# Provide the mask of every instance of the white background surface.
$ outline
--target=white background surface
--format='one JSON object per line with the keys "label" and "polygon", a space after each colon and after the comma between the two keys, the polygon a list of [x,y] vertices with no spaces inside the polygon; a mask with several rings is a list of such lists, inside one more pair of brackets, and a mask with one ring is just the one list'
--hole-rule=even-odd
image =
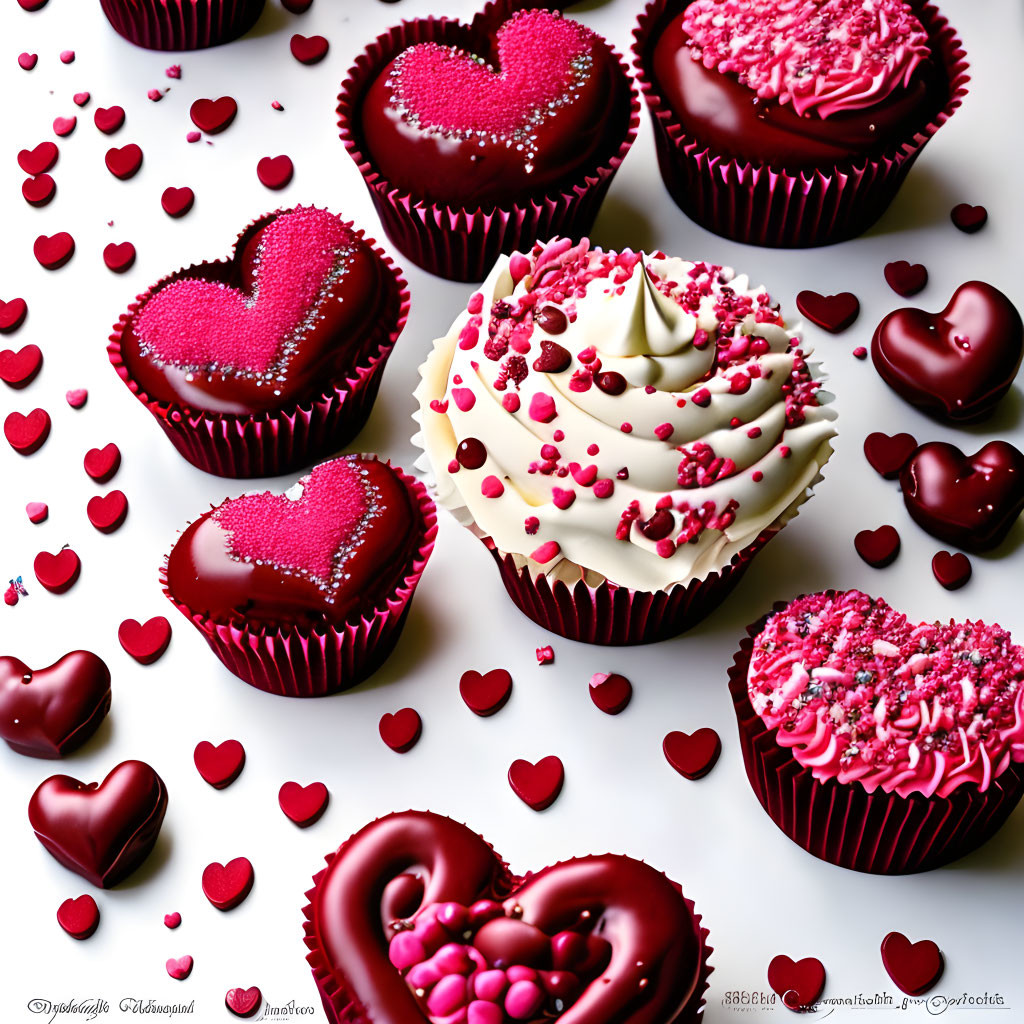
{"label": "white background surface", "polygon": [[[1016,130],[1023,10],[1012,0],[945,4],[966,45],[975,75],[965,105],[928,145],[890,213],[865,238],[810,253],[758,250],[720,240],[695,226],[671,203],[658,177],[647,114],[593,233],[604,246],[656,248],[747,270],[792,312],[799,289],[854,290],[863,304],[859,322],[838,338],[808,330],[838,396],[840,438],[818,495],[758,559],[731,602],[690,635],[646,649],[601,650],[552,637],[523,617],[507,599],[485,548],[442,513],[439,539],[398,650],[369,684],[321,702],[289,700],[258,692],[231,676],[160,593],[156,572],[178,529],[209,506],[247,485],[205,475],[184,462],[106,362],[108,329],[135,293],[182,264],[221,256],[253,216],[299,202],[328,204],[383,240],[361,179],[336,136],[333,111],[337,85],[358,50],[397,19],[432,12],[471,15],[472,3],[317,0],[308,15],[292,17],[271,0],[256,30],[230,47],[172,56],[135,49],[110,30],[95,0],[55,0],[34,16],[6,0],[0,13],[0,298],[26,297],[29,319],[2,347],[38,343],[46,356],[40,377],[21,393],[0,385],[0,414],[44,406],[54,419],[51,438],[27,460],[0,443],[0,579],[22,573],[32,594],[14,609],[0,605],[0,650],[41,668],[77,646],[98,652],[113,672],[113,709],[94,739],[60,765],[0,751],[0,1021],[42,1020],[25,1009],[29,999],[106,998],[114,1020],[122,996],[194,1002],[200,1022],[229,1019],[221,1001],[228,987],[259,985],[270,1004],[319,1005],[301,939],[303,893],[326,854],[373,816],[411,807],[447,812],[484,834],[518,871],[609,848],[648,860],[681,882],[710,927],[714,955],[707,1021],[787,1019],[783,1007],[739,1013],[722,1004],[728,990],[767,990],[765,968],[775,953],[819,956],[829,972],[825,998],[883,991],[902,999],[880,966],[879,942],[890,929],[937,940],[948,961],[938,996],[1001,992],[1011,1011],[946,1009],[947,1021],[1015,1020],[1024,1010],[1020,949],[1024,810],[982,851],[951,867],[918,877],[865,877],[817,861],[782,836],[757,804],[743,773],[725,674],[744,627],[777,599],[828,586],[865,588],[921,617],[968,616],[1000,621],[1022,638],[1020,524],[995,557],[974,558],[974,580],[958,594],[942,591],[928,569],[938,545],[910,522],[895,486],[874,475],[861,454],[862,439],[873,428],[953,441],[970,452],[994,436],[1024,444],[1018,387],[985,425],[958,431],[927,422],[851,355],[884,313],[902,303],[881,278],[888,260],[924,261],[931,281],[916,303],[938,310],[962,280],[983,277],[1024,305],[1019,269],[1021,133]],[[55,770],[93,781],[131,756],[150,761],[167,783],[171,802],[157,849],[141,870],[113,892],[96,892],[103,920],[93,939],[75,943],[55,923],[60,901],[91,889],[45,854],[25,819],[31,791]],[[412,316],[387,369],[379,401],[355,447],[380,452],[409,468],[416,367],[469,295],[468,287],[436,280],[397,258],[412,285]],[[74,113],[79,128],[60,145],[56,199],[39,211],[22,202],[16,152],[51,137],[52,118]],[[504,779],[513,758],[562,757],[568,777],[561,798],[542,815],[519,803]],[[716,771],[696,784],[676,775],[660,753],[665,732],[716,727],[725,747]],[[249,856],[257,875],[253,892],[239,908],[224,915],[205,902],[199,882],[205,864]],[[513,672],[513,699],[495,718],[477,719],[458,698],[461,671],[502,666]],[[166,613],[175,631],[169,652],[151,668],[139,667],[116,644],[119,621]],[[239,781],[220,793],[205,785],[192,765],[196,742],[242,740],[248,759]],[[320,823],[300,831],[277,808],[277,789],[288,779],[326,782],[332,803]],[[49,595],[32,578],[32,557],[69,541],[82,556],[82,578],[66,596]],[[185,144],[192,100],[236,96],[239,117],[213,144]],[[874,571],[855,557],[853,533],[886,522],[897,525],[904,549],[891,569]],[[404,757],[387,749],[376,734],[380,714],[411,705],[424,717],[423,739]],[[617,669],[632,678],[636,695],[621,717],[606,718],[588,700],[590,674]],[[639,0],[574,8],[576,15],[626,50]],[[115,486],[131,502],[127,524],[109,537],[86,521],[85,502]],[[71,230],[78,250],[67,268],[47,273],[31,257],[35,236]],[[98,488],[82,472],[83,452],[115,440],[124,465],[110,486]],[[284,151],[296,161],[295,181],[278,196],[257,183],[256,161]],[[146,160],[134,180],[117,182],[102,165],[107,147],[140,143]],[[287,51],[293,31],[326,34],[332,47],[323,64],[301,67]],[[986,204],[991,222],[974,237],[954,230],[947,211],[960,200]],[[924,1019],[922,1007],[833,1011],[832,1019],[872,1022]],[[128,239],[139,249],[135,269],[119,278],[101,263],[103,246]],[[160,210],[162,189],[187,184],[197,192],[195,210],[177,222]],[[128,112],[125,127],[110,139],[94,129],[93,110],[116,103]],[[187,953],[196,959],[188,981],[170,980],[163,961]],[[49,522],[30,526],[23,509],[29,499],[49,502]],[[90,389],[88,406],[73,412],[62,396],[76,386]],[[538,668],[533,649],[550,641],[556,663]],[[29,74],[15,62],[22,49],[40,54]],[[161,923],[174,909],[184,917],[176,932]],[[146,90],[170,85],[169,95],[154,105]],[[70,99],[80,89],[93,94],[82,111]],[[180,82],[163,77],[175,60],[183,67]],[[57,60],[65,47],[78,51],[69,67]]]}

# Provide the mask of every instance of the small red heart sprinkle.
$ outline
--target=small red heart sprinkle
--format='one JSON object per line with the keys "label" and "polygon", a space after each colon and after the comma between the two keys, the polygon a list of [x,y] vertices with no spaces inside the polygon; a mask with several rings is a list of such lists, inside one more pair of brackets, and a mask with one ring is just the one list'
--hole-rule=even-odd
{"label": "small red heart sprinkle", "polygon": [[892,290],[903,297],[908,297],[918,293],[926,286],[928,279],[927,268],[921,264],[911,264],[907,261],[889,262],[884,269],[884,278]]}
{"label": "small red heart sprinkle", "polygon": [[97,108],[94,114],[94,123],[98,130],[107,135],[113,134],[121,128],[125,121],[125,113],[122,107],[114,105],[108,108]]}
{"label": "small red heart sprinkle", "polygon": [[873,432],[865,438],[863,448],[865,456],[870,465],[885,479],[897,479],[902,468],[918,446],[916,439],[908,433],[901,433],[891,436],[881,432]]}
{"label": "small red heart sprinkle", "polygon": [[23,51],[17,58],[19,66],[24,70],[29,71],[35,67],[38,60],[37,54],[31,54]]}
{"label": "small red heart sprinkle", "polygon": [[215,746],[210,742],[205,740],[198,743],[194,751],[194,763],[201,777],[215,789],[224,789],[237,779],[245,764],[245,751],[243,745],[237,740],[229,739]]}
{"label": "small red heart sprinkle", "polygon": [[180,912],[173,912],[168,914],[164,915],[163,921],[166,927],[170,929],[174,929],[180,926],[182,919]]}
{"label": "small red heart sprinkle", "polygon": [[251,1017],[257,1013],[262,1003],[262,993],[258,987],[253,986],[247,989],[235,988],[228,990],[225,997],[225,1004],[228,1010],[238,1017],[246,1018]]}
{"label": "small red heart sprinkle", "polygon": [[26,149],[19,151],[17,158],[18,165],[26,174],[35,175],[48,171],[55,165],[59,156],[59,150],[56,144],[51,141],[45,141],[30,150]]}
{"label": "small red heart sprinkle", "polygon": [[88,391],[84,388],[80,388],[67,391],[65,397],[69,406],[74,409],[80,409],[86,404],[88,397]]}
{"label": "small red heart sprinkle", "polygon": [[554,653],[553,648],[549,645],[535,649],[535,655],[539,665],[544,665],[553,663],[554,659]]}
{"label": "small red heart sprinkle", "polygon": [[110,173],[120,180],[127,180],[134,176],[140,168],[143,160],[143,152],[137,144],[131,143],[123,147],[112,147],[105,153],[105,164]]}
{"label": "small red heart sprinkle", "polygon": [[254,872],[250,861],[244,857],[238,857],[225,865],[215,862],[208,865],[203,871],[202,880],[203,893],[212,905],[218,909],[226,911],[238,906],[247,896],[251,890],[254,880]]}
{"label": "small red heart sprinkle", "polygon": [[291,37],[290,44],[291,53],[296,60],[305,65],[312,65],[320,62],[327,54],[329,47],[328,41],[325,37],[318,35],[307,37],[300,34],[295,34]]}
{"label": "small red heart sprinkle", "polygon": [[412,749],[420,737],[422,730],[422,722],[418,712],[411,708],[404,708],[393,714],[387,713],[382,716],[379,722],[379,733],[384,743],[396,752],[405,753]]}
{"label": "small red heart sprinkle", "polygon": [[704,777],[714,768],[721,752],[721,740],[716,731],[709,727],[702,727],[691,735],[681,731],[674,731],[667,734],[663,741],[663,752],[670,765],[680,774],[689,779],[694,780]]}
{"label": "small red heart sprinkle", "polygon": [[459,687],[460,695],[467,706],[473,713],[481,717],[489,717],[503,708],[511,695],[513,682],[509,671],[502,669],[493,669],[484,674],[468,669],[461,677]]}
{"label": "small red heart sprinkle", "polygon": [[127,241],[119,244],[110,243],[103,249],[103,258],[107,268],[116,273],[123,273],[130,269],[136,260],[136,251],[134,245]]}
{"label": "small red heart sprinkle", "polygon": [[29,455],[38,450],[46,440],[50,432],[51,422],[49,415],[45,410],[38,408],[26,415],[16,411],[9,414],[4,421],[4,435],[11,447],[20,454]]}
{"label": "small red heart sprinkle", "polygon": [[853,293],[846,292],[825,296],[811,290],[804,290],[799,293],[796,300],[797,307],[801,314],[818,326],[831,333],[838,333],[850,327],[859,315],[859,301]]}
{"label": "small red heart sprinkle", "polygon": [[59,55],[60,62],[66,65],[74,62],[76,55],[74,50],[63,50]]}
{"label": "small red heart sprinkle", "polygon": [[77,106],[82,107],[89,103],[91,95],[87,90],[73,94],[73,101]]}
{"label": "small red heart sprinkle", "polygon": [[48,518],[48,505],[43,502],[29,502],[26,506],[26,513],[30,521],[34,524],[38,524],[44,521]]}
{"label": "small red heart sprinkle", "polygon": [[177,959],[169,958],[166,962],[165,966],[168,975],[175,980],[185,980],[190,974],[193,967],[193,958],[189,955],[185,955]]}
{"label": "small red heart sprinkle", "polygon": [[599,673],[593,676],[590,682],[590,694],[592,702],[603,712],[609,715],[617,715],[626,708],[632,698],[632,687],[630,681],[625,677],[616,673],[607,674]]}
{"label": "small red heart sprinkle", "polygon": [[124,650],[139,663],[145,665],[151,664],[161,657],[168,647],[171,637],[171,625],[164,616],[154,616],[141,625],[137,620],[130,618],[122,621],[118,629],[118,640]]}
{"label": "small red heart sprinkle", "polygon": [[825,969],[821,961],[813,957],[809,957],[796,961],[785,955],[781,954],[774,957],[768,967],[767,978],[769,985],[790,1010],[800,1010],[813,1006],[820,997],[824,989],[826,977]]}
{"label": "small red heart sprinkle", "polygon": [[33,565],[34,573],[40,585],[52,593],[62,594],[72,587],[79,577],[81,565],[77,552],[66,546],[56,554],[43,551],[36,555]]}
{"label": "small red heart sprinkle", "polygon": [[46,206],[52,199],[56,191],[56,185],[52,176],[47,173],[43,173],[37,176],[25,179],[22,184],[22,196],[31,205],[38,207]]}
{"label": "small red heart sprinkle", "polygon": [[853,349],[852,353],[854,357],[860,360],[866,359],[868,353],[866,347],[862,346],[859,346]]}
{"label": "small red heart sprinkle", "polygon": [[304,13],[311,7],[313,0],[282,0],[282,5],[285,9],[294,14],[300,14]]}
{"label": "small red heart sprinkle", "polygon": [[127,498],[121,490],[114,490],[103,496],[95,495],[87,502],[87,516],[91,524],[102,533],[113,533],[124,523],[128,510]]}
{"label": "small red heart sprinkle", "polygon": [[86,474],[95,481],[99,483],[106,483],[114,476],[121,464],[121,454],[117,445],[112,442],[100,449],[94,448],[89,450],[84,457],[83,464]]}
{"label": "small red heart sprinkle", "polygon": [[292,179],[294,171],[294,166],[290,158],[286,155],[280,155],[274,158],[264,157],[257,163],[257,175],[260,182],[269,189],[276,190],[282,189],[288,185]]}
{"label": "small red heart sprinkle", "polygon": [[172,187],[166,188],[161,197],[161,205],[165,212],[173,218],[181,217],[188,213],[192,208],[195,198],[193,190],[188,185],[180,188]]}
{"label": "small red heart sprinkle", "polygon": [[952,591],[963,587],[970,579],[972,575],[972,565],[968,557],[960,552],[951,554],[948,550],[941,550],[934,555],[931,565],[933,574],[938,582],[946,589]]}
{"label": "small red heart sprinkle", "polygon": [[77,117],[73,115],[69,117],[58,117],[54,119],[52,126],[54,133],[59,137],[67,137],[74,131],[77,125]]}
{"label": "small red heart sprinkle", "polygon": [[33,252],[38,262],[46,269],[55,270],[65,265],[75,252],[75,243],[73,238],[68,232],[59,232],[52,236],[41,235],[37,237],[33,246]]}
{"label": "small red heart sprinkle", "polygon": [[237,113],[237,103],[231,96],[223,96],[216,100],[205,98],[198,99],[191,104],[190,111],[190,118],[197,128],[208,134],[217,134],[225,130],[235,118]]}
{"label": "small red heart sprinkle", "polygon": [[955,206],[951,211],[950,215],[952,223],[962,232],[971,234],[980,230],[987,223],[988,213],[984,206],[973,206],[969,204],[963,203]]}
{"label": "small red heart sprinkle", "polygon": [[23,322],[27,313],[27,305],[24,299],[16,298],[8,301],[0,300],[0,333],[9,333],[15,331]]}
{"label": "small red heart sprinkle", "polygon": [[541,811],[549,807],[559,795],[564,783],[564,768],[560,759],[553,754],[543,758],[535,764],[523,759],[516,759],[509,768],[508,780],[512,789],[521,800],[536,811]]}
{"label": "small red heart sprinkle", "polygon": [[881,942],[881,956],[884,968],[898,988],[912,996],[920,996],[933,987],[942,976],[944,969],[943,955],[933,940],[922,940],[912,944],[906,936],[898,932],[890,932]]}
{"label": "small red heart sprinkle", "polygon": [[89,938],[97,929],[100,919],[100,912],[95,900],[91,895],[86,894],[74,899],[66,899],[59,907],[56,915],[58,923],[62,929],[75,939],[82,940]]}
{"label": "small red heart sprinkle", "polygon": [[855,548],[859,556],[869,565],[875,568],[884,568],[893,562],[899,553],[901,543],[899,535],[895,528],[890,525],[886,524],[874,530],[863,530],[857,533],[854,540]]}
{"label": "small red heart sprinkle", "polygon": [[28,385],[36,376],[41,368],[43,359],[41,350],[35,344],[29,344],[17,351],[9,350],[0,351],[0,380],[14,388],[19,389]]}
{"label": "small red heart sprinkle", "polygon": [[329,792],[322,782],[314,782],[304,787],[296,782],[288,781],[281,786],[278,797],[281,810],[295,824],[303,828],[310,826],[320,819],[326,809],[329,799]]}

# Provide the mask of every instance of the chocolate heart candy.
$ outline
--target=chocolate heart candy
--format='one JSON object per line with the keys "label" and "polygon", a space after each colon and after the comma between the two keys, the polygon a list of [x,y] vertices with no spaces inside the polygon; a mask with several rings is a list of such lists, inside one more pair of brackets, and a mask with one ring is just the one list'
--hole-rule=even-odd
{"label": "chocolate heart candy", "polygon": [[818,958],[810,957],[795,961],[782,953],[773,958],[768,967],[767,978],[770,986],[789,1009],[801,1009],[813,1005],[821,995],[825,984],[826,974],[824,966]]}
{"label": "chocolate heart candy", "polygon": [[902,933],[891,932],[882,940],[881,953],[883,965],[898,988],[912,996],[922,995],[936,984],[944,972],[944,962],[942,954],[935,942],[931,940],[923,940],[913,943]]}
{"label": "chocolate heart candy", "polygon": [[535,811],[542,811],[551,805],[560,794],[564,781],[564,769],[560,758],[554,755],[549,755],[534,763],[524,759],[516,759],[510,767],[508,774],[509,784],[518,797]]}

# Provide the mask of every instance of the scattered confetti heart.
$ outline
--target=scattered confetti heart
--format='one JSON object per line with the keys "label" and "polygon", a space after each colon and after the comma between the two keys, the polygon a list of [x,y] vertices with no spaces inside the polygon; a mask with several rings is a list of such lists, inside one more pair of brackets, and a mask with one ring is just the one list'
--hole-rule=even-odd
{"label": "scattered confetti heart", "polygon": [[543,758],[535,764],[523,759],[516,759],[509,768],[508,780],[512,789],[521,800],[536,811],[541,811],[549,807],[559,795],[564,783],[564,768],[560,759],[554,754]]}
{"label": "scattered confetti heart", "polygon": [[554,659],[554,652],[552,646],[549,645],[535,649],[535,654],[539,665],[544,665],[553,663]]}
{"label": "scattered confetti heart", "polygon": [[38,207],[46,206],[52,199],[56,191],[56,185],[52,176],[47,173],[43,173],[37,176],[25,179],[22,184],[22,196],[31,205]]}
{"label": "scattered confetti heart", "polygon": [[899,553],[901,543],[899,535],[893,526],[886,524],[874,530],[862,530],[856,534],[854,542],[857,553],[867,564],[875,568],[884,568],[893,562]]}
{"label": "scattered confetti heart", "polygon": [[165,70],[165,74],[168,78],[177,80],[181,78],[181,69],[180,65],[175,64],[168,66]]}
{"label": "scattered confetti heart", "polygon": [[300,14],[304,13],[311,7],[313,0],[282,0],[282,5],[285,9],[294,14]]}
{"label": "scattered confetti heart", "polygon": [[131,618],[122,621],[118,629],[118,640],[124,650],[140,664],[147,665],[159,659],[166,650],[171,638],[171,626],[164,616],[155,616],[142,624]]}
{"label": "scattered confetti heart", "polygon": [[801,314],[818,326],[831,333],[838,333],[850,327],[859,315],[859,301],[853,293],[847,292],[825,296],[811,290],[804,290],[799,293],[796,300],[797,307]]}
{"label": "scattered confetti heart", "polygon": [[387,713],[382,716],[379,722],[379,733],[385,744],[398,753],[405,753],[412,749],[420,737],[422,730],[422,722],[418,712],[411,708],[404,708],[393,714]]}
{"label": "scattered confetti heart", "polygon": [[66,137],[72,134],[77,125],[77,117],[72,115],[68,117],[58,117],[54,119],[52,126],[54,133],[59,137]]}
{"label": "scattered confetti heart", "polygon": [[19,151],[17,158],[18,165],[26,174],[37,175],[50,170],[55,164],[59,155],[59,150],[56,144],[51,141],[45,141],[30,150],[26,149]]}
{"label": "scattered confetti heart", "polygon": [[938,582],[946,589],[952,591],[963,587],[970,579],[972,575],[972,565],[968,557],[964,554],[959,552],[951,554],[948,550],[941,550],[934,555],[931,565],[933,574]]}
{"label": "scattered confetti heart", "polygon": [[304,828],[310,826],[320,819],[327,807],[329,800],[329,792],[323,783],[315,782],[303,787],[296,782],[290,781],[283,784],[279,791],[279,804],[284,814],[298,826]]}
{"label": "scattered confetti heart", "polygon": [[73,94],[73,101],[77,106],[82,107],[88,104],[91,98],[91,94],[87,91],[84,91]]}
{"label": "scattered confetti heart", "polygon": [[103,258],[107,268],[116,273],[123,273],[130,269],[136,260],[136,251],[134,245],[127,241],[119,244],[110,243],[103,249]]}
{"label": "scattered confetti heart", "polygon": [[153,88],[147,91],[147,98],[153,102],[158,102],[162,99],[164,94],[159,89]]}
{"label": "scattered confetti heart", "polygon": [[122,127],[125,121],[125,113],[122,107],[114,105],[108,108],[97,108],[94,114],[94,124],[100,132],[109,135],[114,133]]}
{"label": "scattered confetti heart", "polygon": [[907,261],[889,262],[884,269],[884,278],[892,290],[903,297],[908,297],[918,293],[926,286],[928,279],[928,273],[926,267],[921,264],[911,264]]}
{"label": "scattered confetti heart", "polygon": [[296,60],[305,65],[312,65],[320,62],[327,54],[329,47],[328,41],[325,37],[318,35],[307,37],[300,34],[295,34],[291,37],[290,44],[291,53]]}
{"label": "scattered confetti heart", "polygon": [[94,448],[89,450],[84,457],[83,464],[86,474],[95,481],[99,483],[106,483],[114,476],[121,464],[121,454],[117,445],[112,442],[100,449]]}
{"label": "scattered confetti heart", "polygon": [[692,735],[681,731],[674,731],[667,734],[663,741],[663,752],[670,765],[680,774],[689,779],[694,780],[704,777],[713,769],[721,753],[721,740],[716,731],[708,726],[695,731]]}
{"label": "scattered confetti heart", "polygon": [[245,764],[245,750],[240,742],[230,738],[216,746],[205,740],[197,744],[194,751],[194,763],[201,777],[215,789],[224,789],[237,779]]}
{"label": "scattered confetti heart", "polygon": [[238,906],[248,896],[254,881],[254,872],[250,861],[244,857],[239,857],[224,865],[215,862],[208,865],[203,871],[202,880],[203,893],[212,905],[218,909],[226,911]]}
{"label": "scattered confetti heart", "polygon": [[95,495],[87,502],[87,516],[91,524],[99,531],[105,533],[115,532],[124,522],[128,511],[128,505],[127,498],[121,490],[114,490],[103,496]]}
{"label": "scattered confetti heart", "polygon": [[174,929],[180,926],[182,919],[180,912],[173,912],[165,915],[163,920],[166,927],[170,929]]}
{"label": "scattered confetti heart", "polygon": [[97,929],[100,919],[99,909],[94,898],[89,893],[74,899],[66,899],[59,907],[56,915],[58,923],[62,929],[75,939],[82,940],[89,938]]}
{"label": "scattered confetti heart", "polygon": [[74,409],[80,409],[85,405],[88,399],[88,391],[84,388],[80,388],[67,391],[65,397],[69,406]]}
{"label": "scattered confetti heart", "polygon": [[231,96],[223,96],[216,100],[205,98],[198,99],[191,104],[190,111],[190,118],[197,128],[208,134],[218,134],[230,126],[237,114],[237,103]]}
{"label": "scattered confetti heart", "polygon": [[512,678],[509,672],[503,669],[493,669],[484,674],[474,670],[467,670],[461,677],[459,687],[460,695],[467,706],[473,713],[481,717],[489,717],[503,708],[511,695],[512,687]]}
{"label": "scattered confetti heart", "polygon": [[60,62],[66,65],[74,62],[76,57],[75,51],[70,49],[62,51],[59,55]]}
{"label": "scattered confetti heart", "polygon": [[825,969],[821,961],[813,957],[809,957],[796,961],[785,955],[781,954],[774,957],[768,967],[767,978],[769,985],[789,1009],[796,1011],[811,1007],[820,997],[824,989],[826,977]]}
{"label": "scattered confetti heart", "polygon": [[41,350],[35,344],[29,344],[17,351],[9,350],[0,351],[0,380],[14,388],[19,389],[28,385],[37,375],[41,367],[43,359]]}
{"label": "scattered confetti heart", "polygon": [[23,51],[17,58],[19,66],[24,70],[29,71],[33,69],[36,65],[38,60],[37,54],[31,54]]}
{"label": "scattered confetti heart", "polygon": [[247,989],[235,988],[228,990],[225,997],[225,1004],[228,1010],[236,1016],[246,1018],[254,1016],[260,1009],[262,1002],[262,993],[258,987],[253,986]]}
{"label": "scattered confetti heart", "polygon": [[891,480],[897,478],[902,468],[918,446],[916,439],[908,433],[901,433],[891,436],[881,432],[873,432],[866,437],[863,448],[867,461],[883,478]]}
{"label": "scattered confetti heart", "polygon": [[27,305],[24,299],[16,298],[8,301],[0,300],[0,333],[9,333],[18,329],[23,322],[27,313]]}
{"label": "scattered confetti heart", "polygon": [[189,186],[179,188],[173,187],[167,187],[161,195],[161,206],[167,214],[174,218],[182,217],[190,211],[194,203],[194,192]]}
{"label": "scattered confetti heart", "polygon": [[29,502],[26,506],[26,513],[30,521],[34,524],[38,524],[44,522],[48,517],[48,505],[43,502]]}
{"label": "scattered confetti heart", "polygon": [[591,677],[590,686],[590,696],[592,701],[598,709],[609,715],[617,715],[626,708],[632,698],[632,687],[630,681],[625,677],[616,673],[607,674],[603,673],[598,673]]}
{"label": "scattered confetti heart", "polygon": [[55,270],[65,265],[71,258],[75,250],[75,243],[73,237],[67,232],[59,232],[51,236],[41,235],[37,237],[33,246],[33,252],[38,262],[46,269]]}
{"label": "scattered confetti heart", "polygon": [[33,565],[35,575],[40,584],[51,593],[62,594],[72,587],[79,577],[81,565],[78,555],[73,549],[65,546],[56,554],[43,551],[36,555]]}
{"label": "scattered confetti heart", "polygon": [[984,206],[974,206],[964,203],[956,206],[952,209],[950,215],[952,223],[962,232],[971,234],[980,230],[987,223],[988,213]]}
{"label": "scattered confetti heart", "polygon": [[286,155],[280,155],[274,158],[264,157],[257,163],[257,175],[260,182],[269,189],[276,190],[282,189],[288,185],[292,179],[294,171],[294,166],[290,158]]}
{"label": "scattered confetti heart", "polygon": [[186,141],[189,143],[194,143],[199,142],[202,137],[201,132],[193,130],[186,133]]}
{"label": "scattered confetti heart", "polygon": [[15,451],[23,455],[30,455],[39,449],[49,436],[51,425],[50,417],[45,410],[37,408],[27,415],[14,411],[7,416],[4,422],[4,434],[8,442]]}
{"label": "scattered confetti heart", "polygon": [[185,980],[190,974],[193,967],[193,958],[189,955],[185,955],[177,959],[169,958],[166,962],[165,966],[168,975],[175,980]]}
{"label": "scattered confetti heart", "polygon": [[120,180],[127,180],[134,176],[141,167],[143,156],[141,148],[137,144],[131,143],[123,147],[112,147],[105,153],[105,164],[110,173]]}
{"label": "scattered confetti heart", "polygon": [[909,995],[919,996],[931,989],[942,976],[944,969],[943,955],[933,940],[923,940],[913,943],[902,933],[890,932],[883,940],[881,946],[881,956],[884,968],[897,987]]}

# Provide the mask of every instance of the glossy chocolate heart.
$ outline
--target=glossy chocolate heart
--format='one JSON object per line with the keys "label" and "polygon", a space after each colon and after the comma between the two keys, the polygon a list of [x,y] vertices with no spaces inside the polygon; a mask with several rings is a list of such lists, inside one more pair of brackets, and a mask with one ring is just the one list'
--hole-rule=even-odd
{"label": "glossy chocolate heart", "polygon": [[[706,985],[707,932],[678,886],[652,867],[627,857],[607,855],[576,858],[523,877],[512,874],[487,842],[462,825],[436,814],[411,811],[384,817],[362,829],[329,858],[328,867],[316,877],[305,914],[308,958],[323,998],[339,1020],[345,1005],[359,1005],[362,1019],[417,1024],[453,1019],[486,1021],[571,1019],[576,1024],[690,1024],[697,1019]],[[449,1018],[465,1008],[466,1017]]]}
{"label": "glossy chocolate heart", "polygon": [[1008,442],[997,440],[988,443],[973,455],[967,456],[957,446],[943,442],[930,442],[918,447],[900,473],[900,484],[906,506],[913,519],[934,537],[973,552],[985,551],[998,545],[1005,537],[1024,509],[1024,454]]}
{"label": "glossy chocolate heart", "polygon": [[907,401],[936,418],[952,422],[969,422],[988,416],[1013,383],[1024,355],[1024,325],[1016,308],[1004,294],[985,282],[971,281],[959,286],[944,310],[934,314],[915,308],[901,308],[886,316],[875,330],[871,348],[872,360],[882,379]]}
{"label": "glossy chocolate heart", "polygon": [[95,731],[109,710],[111,702],[110,673],[105,663],[92,652],[77,650],[65,655],[47,668],[34,670],[18,659],[10,656],[0,657],[0,735],[14,751],[28,756],[52,759],[60,758],[85,742]]}
{"label": "glossy chocolate heart", "polygon": [[674,731],[667,734],[663,741],[663,752],[667,760],[678,773],[692,780],[701,779],[713,769],[721,753],[721,741],[717,732],[708,726],[695,731],[692,735],[682,731]]}
{"label": "glossy chocolate heart", "polygon": [[110,888],[131,874],[146,858],[156,842],[168,802],[166,788],[160,776],[145,762],[130,760],[117,765],[101,783],[84,783],[65,775],[56,775],[43,782],[33,794],[28,807],[29,820],[39,841],[61,864],[102,888]]}

